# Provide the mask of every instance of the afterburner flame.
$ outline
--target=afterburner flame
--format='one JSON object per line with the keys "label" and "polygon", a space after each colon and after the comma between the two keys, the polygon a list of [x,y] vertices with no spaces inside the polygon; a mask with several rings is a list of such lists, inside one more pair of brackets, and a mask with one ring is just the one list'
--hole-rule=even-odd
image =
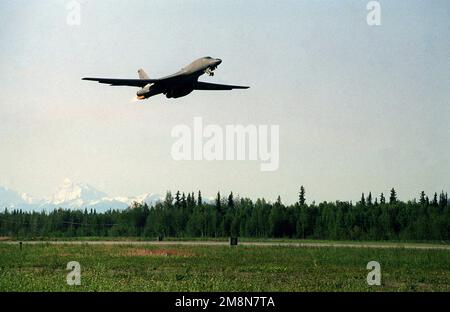
{"label": "afterburner flame", "polygon": [[133,96],[131,100],[130,101],[131,103],[141,101],[139,100],[143,100],[146,98],[143,96]]}

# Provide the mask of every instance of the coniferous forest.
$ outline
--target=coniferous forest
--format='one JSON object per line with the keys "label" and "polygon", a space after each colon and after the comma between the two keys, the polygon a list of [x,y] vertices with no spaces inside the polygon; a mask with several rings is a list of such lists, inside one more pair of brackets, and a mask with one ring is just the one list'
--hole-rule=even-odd
{"label": "coniferous forest", "polygon": [[231,193],[223,198],[219,192],[214,202],[206,202],[202,200],[201,192],[188,194],[177,192],[173,196],[169,191],[166,195],[165,200],[149,207],[146,203],[135,203],[126,210],[111,210],[101,213],[91,210],[68,210],[60,209],[49,212],[27,212],[4,209],[0,214],[0,236],[23,238],[68,237],[140,237],[144,238],[165,237],[207,238],[236,236],[254,238],[293,238],[339,240],[384,240],[445,241],[450,240],[450,206],[446,192],[436,193],[431,199],[421,191],[419,198],[405,202],[398,200],[395,188],[385,197],[384,193],[373,198],[370,192],[366,197],[363,193],[359,202],[355,203],[342,201],[315,203],[307,203],[304,186],[299,191],[298,202],[292,205],[284,205],[280,197],[273,203],[260,199],[253,201],[247,198],[237,198]]}

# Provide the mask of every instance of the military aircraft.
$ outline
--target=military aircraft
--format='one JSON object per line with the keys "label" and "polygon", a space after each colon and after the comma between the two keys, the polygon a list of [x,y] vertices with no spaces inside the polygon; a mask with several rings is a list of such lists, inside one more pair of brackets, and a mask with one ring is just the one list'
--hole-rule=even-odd
{"label": "military aircraft", "polygon": [[150,79],[143,69],[138,70],[139,79],[125,79],[103,78],[82,78],[82,80],[95,81],[113,86],[125,86],[140,87],[141,89],[136,93],[137,99],[142,100],[158,94],[163,94],[168,98],[177,98],[185,96],[196,90],[221,90],[244,89],[248,89],[248,86],[227,85],[210,83],[198,81],[198,79],[201,75],[206,74],[210,76],[214,76],[214,70],[222,63],[222,59],[215,59],[208,56],[196,60],[179,71],[174,74],[158,79]]}

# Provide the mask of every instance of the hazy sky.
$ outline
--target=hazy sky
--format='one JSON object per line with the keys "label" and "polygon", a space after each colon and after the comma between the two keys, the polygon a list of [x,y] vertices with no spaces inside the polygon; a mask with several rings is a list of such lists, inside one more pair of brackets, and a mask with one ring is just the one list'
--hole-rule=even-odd
{"label": "hazy sky", "polygon": [[[306,185],[308,200],[357,200],[363,191],[378,194],[395,186],[401,199],[416,197],[420,191],[450,191],[450,4],[448,0],[381,1],[381,25],[369,27],[366,22],[366,1],[105,1],[81,1],[81,26],[67,26],[67,1],[1,0],[0,8],[0,185],[38,196],[52,194],[65,177],[88,183],[111,195],[132,195],[147,192],[163,193],[167,190],[202,190],[205,195],[231,191],[254,198],[262,196],[272,200],[279,194],[286,203],[296,201],[299,185]],[[169,133],[178,124],[192,125],[194,116],[201,116],[205,124],[275,124],[280,126],[280,168],[274,172],[261,172],[259,161],[174,161],[169,153],[174,140]],[[201,77],[204,81],[250,85],[251,89],[228,92],[195,92],[186,97],[174,100],[159,96],[136,103],[129,102],[137,88],[113,87],[79,80],[85,76],[137,78],[137,69],[143,67],[151,77],[160,77],[176,71],[196,58],[208,55],[223,59],[214,77]]]}

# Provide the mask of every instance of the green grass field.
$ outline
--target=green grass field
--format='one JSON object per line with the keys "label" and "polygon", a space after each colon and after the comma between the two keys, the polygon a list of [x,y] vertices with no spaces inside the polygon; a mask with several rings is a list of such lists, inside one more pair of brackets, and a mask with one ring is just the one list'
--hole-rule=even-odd
{"label": "green grass field", "polygon": [[[450,250],[440,250],[371,249],[367,248],[314,248],[229,246],[144,246],[120,245],[52,245],[48,244],[24,245],[22,252],[17,245],[0,243],[0,291],[450,291]],[[368,286],[366,280],[368,272],[366,265],[371,259],[381,263],[382,286]],[[68,261],[78,261],[81,266],[81,286],[66,285],[67,267]]]}

